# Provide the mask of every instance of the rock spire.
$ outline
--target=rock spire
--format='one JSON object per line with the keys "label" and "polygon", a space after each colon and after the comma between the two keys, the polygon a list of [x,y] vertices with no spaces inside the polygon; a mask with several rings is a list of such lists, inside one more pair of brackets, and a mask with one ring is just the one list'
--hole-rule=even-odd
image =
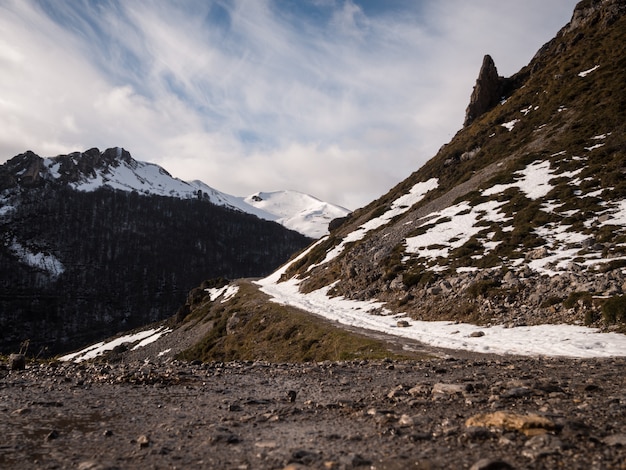
{"label": "rock spire", "polygon": [[484,55],[483,62],[466,111],[464,126],[467,126],[484,113],[490,109],[500,101],[504,82],[504,78],[499,76],[494,62],[490,55]]}

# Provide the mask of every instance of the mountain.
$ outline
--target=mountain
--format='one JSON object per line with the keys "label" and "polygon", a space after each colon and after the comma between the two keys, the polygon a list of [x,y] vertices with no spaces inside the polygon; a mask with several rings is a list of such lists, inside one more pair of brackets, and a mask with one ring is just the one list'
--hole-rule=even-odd
{"label": "mountain", "polygon": [[94,191],[103,187],[146,195],[168,196],[183,199],[202,199],[214,204],[254,215],[265,220],[275,221],[289,228],[312,238],[319,238],[328,233],[328,225],[331,220],[348,214],[350,210],[320,200],[311,196],[294,191],[285,191],[269,193],[259,193],[246,197],[237,197],[218,191],[199,180],[188,182],[173,177],[164,169],[158,165],[133,159],[129,152],[117,146],[101,152],[97,147],[84,151],[43,159],[30,151],[16,157],[5,164],[5,181],[0,184],[9,188],[19,183],[28,186],[43,180],[65,185],[74,190],[87,192]]}
{"label": "mountain", "polygon": [[266,213],[271,214],[274,218],[260,216],[269,220],[274,220],[288,228],[299,232],[312,238],[318,239],[328,234],[330,224],[334,220],[343,218],[350,213],[348,209],[322,201],[310,195],[293,191],[276,191],[274,192],[259,192],[245,198],[244,202]]}
{"label": "mountain", "polygon": [[[350,356],[331,356],[328,337],[310,335],[309,328],[288,323],[296,307],[332,321],[332,327],[341,324],[440,346],[484,352],[583,357],[624,355],[626,348],[626,162],[626,4],[621,0],[584,0],[576,6],[571,21],[537,52],[531,62],[512,77],[500,77],[494,59],[486,55],[468,106],[464,126],[431,160],[379,199],[330,224],[330,232],[265,279],[256,282],[259,299],[253,302],[251,283],[200,287],[188,296],[182,327],[210,322],[209,332],[177,356],[187,359],[220,360],[297,357],[307,360],[359,357],[360,351]],[[276,330],[268,317],[286,327],[283,333]],[[256,305],[256,310],[241,306]]]}
{"label": "mountain", "polygon": [[266,275],[312,241],[308,237],[234,207],[238,200],[209,189],[177,180],[159,166],[135,161],[124,149],[114,148],[101,152],[97,149],[50,158],[42,158],[30,152],[16,156],[0,167],[0,328],[2,332],[0,352],[15,352],[23,340],[30,340],[31,351],[45,348],[52,353],[65,351],[123,330],[168,317],[176,312],[189,290],[205,279],[223,277],[256,277]]}
{"label": "mountain", "polygon": [[[626,110],[626,4],[622,1],[580,1],[569,24],[539,50],[530,63],[512,77],[494,80],[495,66],[487,57],[482,70],[492,79],[477,81],[464,126],[430,161],[383,197],[358,210],[286,270],[282,280],[296,279],[302,293],[328,288],[328,295],[357,300],[374,299],[383,303],[386,310],[416,319],[462,320],[488,324],[522,325],[544,323],[576,323],[605,327],[626,322],[626,301],[623,296],[626,260]],[[484,99],[485,86],[504,94],[495,102]],[[482,108],[473,104],[482,98]]]}

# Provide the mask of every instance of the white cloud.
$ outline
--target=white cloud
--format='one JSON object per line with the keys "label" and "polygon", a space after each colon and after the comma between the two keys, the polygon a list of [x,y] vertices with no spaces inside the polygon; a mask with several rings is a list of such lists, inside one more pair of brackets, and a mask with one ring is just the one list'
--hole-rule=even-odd
{"label": "white cloud", "polygon": [[539,47],[570,19],[576,0],[504,2],[494,0],[396,3],[395,9],[352,1],[303,2],[222,0],[182,4],[156,0],[148,2],[65,2],[8,0],[0,4],[0,88],[0,162],[29,149],[45,156],[88,148],[124,146],[138,159],[161,164],[176,177],[201,180],[223,191],[242,196],[261,190],[296,189],[351,208],[367,204],[422,165],[460,128],[469,96],[485,52],[492,54],[501,74],[510,75],[527,63]]}

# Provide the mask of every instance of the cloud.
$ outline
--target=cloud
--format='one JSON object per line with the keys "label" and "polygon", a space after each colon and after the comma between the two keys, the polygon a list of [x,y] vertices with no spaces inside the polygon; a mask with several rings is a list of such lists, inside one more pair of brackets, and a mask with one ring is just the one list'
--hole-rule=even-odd
{"label": "cloud", "polygon": [[417,169],[461,127],[466,106],[484,54],[491,53],[501,74],[510,75],[526,64],[541,45],[555,35],[570,17],[576,0],[509,2],[478,0],[372,2],[368,0],[318,0],[306,2],[287,0],[220,0],[176,3],[158,0],[140,2],[69,0],[8,0],[0,4],[0,87],[0,162],[29,149],[46,156],[94,147],[124,146],[135,158],[161,164],[172,174],[183,179],[200,179],[217,189],[239,196],[262,190],[295,189],[350,208],[366,205]]}

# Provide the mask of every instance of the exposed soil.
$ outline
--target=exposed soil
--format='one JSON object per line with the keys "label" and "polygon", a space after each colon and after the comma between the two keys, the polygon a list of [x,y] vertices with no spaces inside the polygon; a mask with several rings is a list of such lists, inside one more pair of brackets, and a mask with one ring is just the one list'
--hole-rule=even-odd
{"label": "exposed soil", "polygon": [[9,370],[7,365],[0,365],[0,468],[71,468],[90,469],[181,468],[268,469],[299,468],[445,469],[449,468],[494,469],[515,468],[626,469],[626,359],[582,360],[482,356],[466,354],[417,361],[333,362],[299,364],[271,364],[263,362],[209,363],[181,363],[168,358],[159,363],[142,361],[90,364],[28,364],[25,370]]}

